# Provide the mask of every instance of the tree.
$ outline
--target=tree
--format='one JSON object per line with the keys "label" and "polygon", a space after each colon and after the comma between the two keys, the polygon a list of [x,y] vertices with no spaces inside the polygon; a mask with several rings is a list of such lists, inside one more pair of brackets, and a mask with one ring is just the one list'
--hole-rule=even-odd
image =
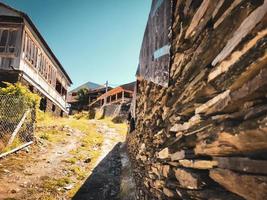
{"label": "tree", "polygon": [[89,90],[85,88],[80,89],[77,93],[77,97],[79,110],[83,108],[88,105],[89,101]]}

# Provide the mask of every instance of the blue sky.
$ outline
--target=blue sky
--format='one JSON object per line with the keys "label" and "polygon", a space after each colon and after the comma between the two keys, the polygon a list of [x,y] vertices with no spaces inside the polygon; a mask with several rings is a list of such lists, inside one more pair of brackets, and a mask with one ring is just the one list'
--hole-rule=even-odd
{"label": "blue sky", "polygon": [[73,88],[85,82],[90,81],[102,84],[107,80],[114,86],[135,80],[135,74],[138,63],[139,54],[146,24],[151,4],[151,0],[105,0],[101,1],[97,0],[0,0],[7,4],[28,14],[66,70],[74,83],[72,87]]}

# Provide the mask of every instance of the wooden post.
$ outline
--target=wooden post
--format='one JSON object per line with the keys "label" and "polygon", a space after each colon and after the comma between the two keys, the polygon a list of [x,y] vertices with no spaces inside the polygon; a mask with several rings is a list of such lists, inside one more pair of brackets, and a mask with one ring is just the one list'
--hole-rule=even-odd
{"label": "wooden post", "polygon": [[[105,94],[107,94],[108,90],[108,81],[106,81],[106,85],[105,83],[106,87]],[[104,99],[104,105],[106,105],[107,101],[107,96],[105,96]]]}
{"label": "wooden post", "polygon": [[12,134],[8,142],[7,146],[9,146],[14,140],[16,135],[23,124],[26,118],[30,111],[31,110],[27,110],[24,114],[16,128]]}
{"label": "wooden post", "polygon": [[2,158],[10,154],[20,150],[32,144],[34,142],[32,141],[30,142],[29,142],[14,149],[10,151],[6,152],[2,154],[0,154],[0,158]]}

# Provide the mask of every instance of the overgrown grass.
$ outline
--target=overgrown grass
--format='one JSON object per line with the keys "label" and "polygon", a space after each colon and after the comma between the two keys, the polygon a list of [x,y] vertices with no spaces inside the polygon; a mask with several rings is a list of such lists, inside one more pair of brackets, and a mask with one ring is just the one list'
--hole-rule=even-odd
{"label": "overgrown grass", "polygon": [[[66,163],[65,169],[68,173],[65,175],[73,182],[75,182],[75,186],[71,190],[67,192],[68,197],[72,198],[82,184],[85,178],[89,176],[94,165],[101,153],[100,148],[103,142],[103,135],[96,130],[97,128],[94,123],[90,123],[85,114],[81,117],[73,116],[66,118],[59,118],[55,117],[48,113],[38,112],[37,119],[37,126],[42,127],[37,134],[37,136],[45,140],[55,143],[61,141],[68,137],[66,132],[62,131],[63,130],[54,127],[62,127],[67,126],[73,129],[81,131],[82,133],[79,139],[79,145],[74,149],[70,151],[70,157],[69,157],[62,161]],[[66,184],[66,182],[57,182],[62,179],[54,180],[56,179],[51,179],[43,181],[43,187],[49,190],[49,189],[56,188],[60,187],[61,183]],[[86,159],[90,159],[88,163],[84,163]]]}
{"label": "overgrown grass", "polygon": [[63,131],[58,130],[54,129],[49,130],[48,128],[48,130],[40,131],[39,131],[35,134],[42,139],[47,140],[50,142],[55,143],[59,142],[63,142],[64,140],[64,136],[66,136],[66,133]]}
{"label": "overgrown grass", "polygon": [[15,137],[14,141],[8,146],[7,146],[2,150],[0,151],[4,153],[12,150],[13,149],[14,149],[24,144],[23,143],[19,138],[20,137]]}
{"label": "overgrown grass", "polygon": [[[61,126],[68,126],[74,129],[76,129],[84,133],[86,135],[82,138],[82,142],[84,146],[85,147],[89,147],[95,145],[101,144],[103,142],[103,138],[101,134],[99,134],[96,130],[96,126],[88,121],[88,120],[84,118],[76,119],[74,117],[62,118],[55,117],[48,113],[44,113],[40,111],[39,111],[37,115],[37,125],[42,127]],[[62,138],[63,134],[64,136],[64,131],[54,130],[56,129],[52,129],[48,131],[42,131],[37,134],[40,138],[48,140],[53,142],[57,141],[58,137]]]}
{"label": "overgrown grass", "polygon": [[71,179],[68,177],[59,178],[59,179],[47,177],[43,177],[42,180],[42,184],[39,186],[41,187],[47,191],[51,191],[52,192],[57,190],[57,188],[60,188],[65,186],[71,183]]}
{"label": "overgrown grass", "polygon": [[114,123],[112,122],[112,118],[110,117],[104,117],[106,118],[100,120],[104,121],[110,128],[112,128],[116,129],[117,132],[124,136],[126,136],[128,127],[126,123]]}

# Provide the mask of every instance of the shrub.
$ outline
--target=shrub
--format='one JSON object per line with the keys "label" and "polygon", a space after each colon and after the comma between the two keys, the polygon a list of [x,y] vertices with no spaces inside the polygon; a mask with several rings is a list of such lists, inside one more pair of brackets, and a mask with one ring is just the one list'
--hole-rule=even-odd
{"label": "shrub", "polygon": [[89,119],[89,115],[88,112],[84,111],[80,112],[74,115],[73,118],[78,120],[81,119]]}
{"label": "shrub", "polygon": [[0,88],[0,95],[10,95],[17,99],[21,99],[25,105],[26,104],[29,107],[33,107],[38,108],[40,103],[40,99],[39,95],[32,93],[27,87],[22,85],[21,83],[17,83],[13,84],[5,82],[5,83],[7,87],[3,88]]}

